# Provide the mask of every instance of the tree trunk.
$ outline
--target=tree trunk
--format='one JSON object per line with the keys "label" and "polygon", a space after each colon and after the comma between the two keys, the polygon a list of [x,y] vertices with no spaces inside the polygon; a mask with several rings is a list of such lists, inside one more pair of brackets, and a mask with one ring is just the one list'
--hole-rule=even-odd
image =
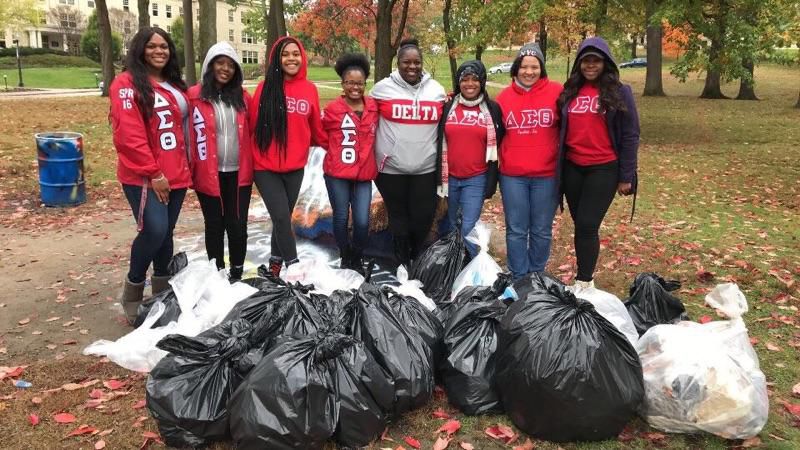
{"label": "tree trunk", "polygon": [[217,32],[216,19],[216,0],[199,0],[199,37],[200,53],[197,58],[203,61],[209,48],[217,42],[216,30]]}
{"label": "tree trunk", "polygon": [[719,39],[715,39],[711,43],[709,51],[709,59],[706,79],[704,87],[700,97],[706,99],[724,99],[729,98],[721,92],[721,73],[718,67],[722,44]]}
{"label": "tree trunk", "polygon": [[[276,41],[287,34],[286,29],[283,0],[269,0],[269,9],[267,17],[267,52],[269,52]],[[269,54],[267,54],[267,58],[269,58]]]}
{"label": "tree trunk", "polygon": [[662,79],[662,41],[663,29],[659,19],[657,24],[652,21],[658,7],[658,0],[647,0],[646,5],[646,37],[647,41],[646,48],[647,63],[646,70],[646,78],[643,96],[665,96]]}
{"label": "tree trunk", "polygon": [[378,0],[376,22],[375,55],[375,76],[374,80],[376,83],[387,76],[391,73],[391,62],[393,56],[391,46],[391,33],[392,9],[394,2],[390,0]]}
{"label": "tree trunk", "polygon": [[456,78],[457,66],[457,62],[454,54],[455,46],[455,41],[452,36],[450,24],[452,0],[445,0],[443,7],[443,25],[447,47],[447,51],[449,63],[452,89],[454,90],[458,82]]}
{"label": "tree trunk", "polygon": [[601,36],[604,31],[604,27],[607,19],[608,11],[608,0],[598,0],[596,7],[595,16],[595,36]]}
{"label": "tree trunk", "polygon": [[192,0],[182,0],[184,13],[184,28],[183,32],[184,36],[184,53],[185,75],[186,82],[189,87],[197,83],[196,75],[194,46],[193,25],[193,11]]}
{"label": "tree trunk", "polygon": [[548,36],[545,18],[543,15],[540,19],[539,24],[538,40],[541,51],[546,62],[547,56],[547,50]]}
{"label": "tree trunk", "polygon": [[138,18],[139,29],[150,26],[150,19],[149,8],[150,0],[137,0]]}
{"label": "tree trunk", "polygon": [[475,53],[475,59],[480,60],[481,60],[483,52],[485,51],[485,46],[481,44],[477,44],[476,46]]}
{"label": "tree trunk", "polygon": [[800,91],[798,94],[798,99],[796,104],[795,107],[796,108],[800,109]]}
{"label": "tree trunk", "polygon": [[754,63],[752,59],[746,58],[742,64],[743,68],[749,73],[749,79],[742,77],[740,83],[740,88],[736,100],[759,100],[756,96],[754,89]]}
{"label": "tree trunk", "polygon": [[637,38],[639,38],[635,35],[632,36],[631,45],[631,58],[633,59],[637,58],[637,43],[638,45]]}
{"label": "tree trunk", "polygon": [[115,71],[113,63],[112,36],[111,26],[108,15],[108,10],[106,0],[96,0],[97,14],[99,33],[100,52],[102,69],[104,86],[103,85],[102,96],[107,97],[109,94],[109,89],[115,75]]}

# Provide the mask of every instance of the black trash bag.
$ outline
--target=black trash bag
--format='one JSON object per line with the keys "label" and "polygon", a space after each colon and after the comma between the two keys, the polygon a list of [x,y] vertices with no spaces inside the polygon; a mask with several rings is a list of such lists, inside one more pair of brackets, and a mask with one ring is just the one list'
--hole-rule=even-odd
{"label": "black trash bag", "polygon": [[[165,326],[171,322],[177,321],[181,311],[175,295],[171,286],[169,288],[156,295],[149,298],[140,304],[137,309],[137,317],[134,323],[134,328],[138,328],[143,323],[153,306],[158,303],[163,303],[165,307],[164,312],[151,328],[156,328]],[[168,265],[168,272],[170,276],[173,276],[185,268],[188,264],[188,259],[185,252],[179,252],[173,256]]]}
{"label": "black trash bag", "polygon": [[680,282],[672,280],[668,281],[654,273],[640,273],[636,277],[629,290],[629,298],[623,300],[640,337],[650,328],[659,324],[670,324],[689,319],[682,301],[669,292],[680,288]]}
{"label": "black trash bag", "polygon": [[355,291],[335,290],[328,296],[312,293],[310,295],[311,304],[312,303],[330,331],[346,334],[348,333],[348,325],[346,317],[349,303],[355,300]]}
{"label": "black trash bag", "polygon": [[436,304],[450,300],[453,285],[457,276],[466,265],[468,253],[461,230],[460,214],[456,225],[452,231],[432,244],[414,261],[409,272],[409,279],[417,279],[423,283],[422,289]]}
{"label": "black trash bag", "polygon": [[455,300],[455,306],[447,323],[444,336],[446,357],[441,365],[442,379],[449,402],[468,415],[475,415],[502,412],[502,404],[495,388],[495,363],[498,340],[497,330],[507,309],[506,305],[498,298],[511,282],[511,274],[500,274],[492,287],[480,286],[463,288]]}
{"label": "black trash bag", "polygon": [[452,300],[438,303],[435,312],[436,317],[446,326],[451,315],[459,305],[471,301],[485,301],[500,298],[512,283],[512,275],[509,273],[498,273],[497,280],[490,286],[467,286],[461,289]]}
{"label": "black trash bag", "polygon": [[414,297],[398,294],[389,287],[385,286],[381,288],[388,297],[389,304],[400,322],[406,325],[409,332],[416,332],[422,339],[431,351],[434,369],[438,366],[444,354],[443,338],[444,332],[444,326],[434,313],[430,311],[417,300]]}
{"label": "black trash bag", "polygon": [[386,420],[380,403],[389,404],[393,397],[393,390],[385,375],[361,344],[350,336],[334,333],[321,336],[309,336],[284,340],[256,366],[234,394],[228,406],[231,413],[231,432],[237,449],[322,449],[328,439],[334,436],[344,445],[360,447],[366,445],[385,429]]}
{"label": "black trash bag", "polygon": [[246,299],[236,304],[226,316],[225,321],[241,318],[245,319],[252,323],[257,322],[262,316],[274,313],[275,309],[286,303],[291,304],[296,310],[299,316],[290,318],[291,322],[286,327],[291,333],[310,334],[316,332],[323,323],[322,318],[312,304],[308,295],[313,286],[297,283],[289,284],[279,279],[268,279],[260,284],[259,291]]}
{"label": "black trash bag", "polygon": [[644,386],[642,368],[637,353],[629,341],[618,329],[599,314],[590,302],[577,298],[555,279],[544,273],[534,273],[536,286],[547,286],[547,290],[535,290],[511,305],[498,328],[499,343],[496,361],[496,386],[506,412],[518,428],[536,438],[558,442],[579,441],[593,441],[615,438],[635,415],[644,398]]}
{"label": "black trash bag", "polygon": [[194,337],[170,334],[157,343],[157,347],[170,353],[162,359],[149,374],[146,385],[146,397],[148,409],[157,422],[161,435],[167,445],[175,447],[193,447],[204,446],[211,442],[228,439],[229,435],[227,402],[252,367],[252,363],[239,364],[254,344],[253,328],[249,322],[242,319],[223,323]]}
{"label": "black trash bag", "polygon": [[380,288],[369,283],[365,283],[356,291],[355,300],[348,304],[342,319],[346,333],[364,343],[367,350],[371,352],[377,362],[389,375],[394,387],[394,404],[391,412],[392,417],[397,417],[406,412],[425,405],[431,398],[434,390],[433,365],[433,356],[431,350],[418,333],[408,330],[407,324],[402,322],[394,312],[388,300]]}

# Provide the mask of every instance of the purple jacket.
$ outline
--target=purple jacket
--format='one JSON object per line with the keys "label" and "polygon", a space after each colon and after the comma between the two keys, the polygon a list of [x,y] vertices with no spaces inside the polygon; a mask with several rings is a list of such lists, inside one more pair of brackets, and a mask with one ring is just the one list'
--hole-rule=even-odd
{"label": "purple jacket", "polygon": [[[611,142],[619,160],[619,182],[630,182],[635,192],[638,183],[637,170],[637,158],[640,132],[639,119],[632,91],[630,85],[623,85],[620,89],[621,97],[627,108],[625,112],[613,110],[606,111],[606,121]],[[583,41],[578,50],[576,61],[587,48],[591,48],[604,54],[614,70],[618,72],[617,66],[611,55],[608,45],[602,38],[594,37]],[[565,143],[568,124],[568,101],[561,107],[560,151],[561,155],[560,164],[565,157],[566,153]],[[572,74],[579,70],[580,63],[573,65]]]}

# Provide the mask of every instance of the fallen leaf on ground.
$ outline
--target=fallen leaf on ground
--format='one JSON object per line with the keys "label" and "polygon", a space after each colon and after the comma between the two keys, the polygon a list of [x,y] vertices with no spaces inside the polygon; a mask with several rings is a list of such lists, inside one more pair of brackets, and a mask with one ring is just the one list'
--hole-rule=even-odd
{"label": "fallen leaf on ground", "polygon": [[747,439],[745,439],[740,445],[744,448],[748,448],[759,447],[762,443],[761,439],[757,436]]}
{"label": "fallen leaf on ground", "polygon": [[105,394],[103,390],[98,389],[94,389],[89,393],[89,397],[93,399],[98,399],[103,398]]}
{"label": "fallen leaf on ground", "polygon": [[94,433],[97,432],[97,429],[93,427],[86,425],[81,425],[76,429],[69,433],[67,436],[76,436]]}
{"label": "fallen leaf on ground", "polygon": [[62,388],[67,391],[72,391],[84,388],[85,387],[81,384],[75,383],[67,383],[63,385],[62,384]]}
{"label": "fallen leaf on ground", "polygon": [[768,350],[776,352],[781,351],[781,348],[778,346],[774,344],[768,342],[766,345],[766,347]]}
{"label": "fallen leaf on ground", "polygon": [[64,424],[71,423],[75,422],[76,419],[75,416],[69,413],[60,413],[54,415],[54,420],[58,423]]}
{"label": "fallen leaf on ground", "polygon": [[800,419],[800,405],[792,404],[788,402],[783,402],[783,404],[786,410],[797,418]]}
{"label": "fallen leaf on ground", "polygon": [[115,379],[111,379],[111,380],[104,381],[103,384],[107,389],[114,390],[118,390],[125,386],[127,383]]}
{"label": "fallen leaf on ground", "polygon": [[440,408],[439,408],[433,412],[432,415],[434,418],[441,419],[448,419],[451,417],[450,416],[447,412]]}
{"label": "fallen leaf on ground", "polygon": [[30,323],[30,318],[24,318],[26,319],[19,320],[18,323],[20,325],[25,325],[29,323]]}
{"label": "fallen leaf on ground", "polygon": [[513,450],[531,450],[535,449],[535,444],[529,439],[527,439],[522,445],[513,447]]}
{"label": "fallen leaf on ground", "polygon": [[135,402],[132,407],[134,409],[141,409],[145,407],[146,405],[146,401],[144,400],[138,400],[140,401]]}
{"label": "fallen leaf on ground", "polygon": [[798,383],[794,385],[792,389],[792,394],[796,397],[800,397],[800,383]]}
{"label": "fallen leaf on ground", "polygon": [[642,433],[640,436],[645,439],[651,442],[659,442],[664,440],[668,437],[665,434],[656,432],[645,432],[647,433]]}
{"label": "fallen leaf on ground", "polygon": [[95,450],[101,450],[105,448],[106,446],[106,444],[104,440],[100,440],[96,442],[94,446]]}
{"label": "fallen leaf on ground", "polygon": [[446,432],[448,436],[455,434],[461,427],[460,421],[456,420],[449,420],[439,428],[436,432],[438,433],[442,432]]}
{"label": "fallen leaf on ground", "polygon": [[505,425],[499,424],[485,429],[485,434],[491,437],[502,441],[507,444],[509,444],[515,440],[517,436],[516,435],[511,428]]}
{"label": "fallen leaf on ground", "polygon": [[61,319],[61,317],[51,317],[47,319],[46,318],[45,322],[51,322],[56,321]]}
{"label": "fallen leaf on ground", "polygon": [[381,441],[385,441],[394,442],[394,441],[389,435],[389,427],[385,428],[381,435],[380,439]]}
{"label": "fallen leaf on ground", "polygon": [[407,444],[416,449],[420,449],[421,445],[419,441],[418,440],[414,438],[409,436],[405,436],[403,439]]}
{"label": "fallen leaf on ground", "polygon": [[112,429],[108,429],[101,431],[98,435],[102,437],[102,436],[106,436],[112,433],[113,431],[113,427]]}
{"label": "fallen leaf on ground", "polygon": [[147,431],[142,433],[142,436],[146,438],[159,439],[160,439],[160,435],[151,431]]}
{"label": "fallen leaf on ground", "polygon": [[460,447],[464,450],[474,450],[474,446],[470,443],[464,442],[460,442]]}
{"label": "fallen leaf on ground", "polygon": [[35,426],[39,424],[40,420],[37,414],[30,414],[28,417],[28,419],[32,426]]}
{"label": "fallen leaf on ground", "polygon": [[434,450],[443,450],[447,448],[452,438],[448,437],[447,438],[441,437],[439,437],[434,444],[433,449]]}
{"label": "fallen leaf on ground", "polygon": [[713,320],[710,316],[706,315],[704,315],[700,317],[698,321],[699,323],[704,324],[711,322]]}
{"label": "fallen leaf on ground", "polygon": [[33,397],[31,400],[32,403],[37,405],[42,403],[42,399],[39,397]]}

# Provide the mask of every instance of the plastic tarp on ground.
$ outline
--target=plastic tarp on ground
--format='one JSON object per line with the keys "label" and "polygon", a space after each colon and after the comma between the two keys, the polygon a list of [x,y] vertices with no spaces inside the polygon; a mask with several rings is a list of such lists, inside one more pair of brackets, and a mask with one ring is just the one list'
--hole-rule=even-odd
{"label": "plastic tarp on ground", "polygon": [[577,298],[561,283],[547,274],[536,273],[529,275],[530,292],[512,304],[501,322],[496,365],[496,383],[505,411],[520,429],[537,438],[558,442],[591,441],[615,438],[635,415],[644,397],[642,368],[635,350],[626,337],[597,311],[590,302]]}
{"label": "plastic tarp on ground", "polygon": [[186,336],[195,336],[221,322],[235,304],[255,293],[256,289],[243,283],[230,284],[222,271],[217,270],[213,261],[197,260],[190,263],[170,280],[182,312],[177,321],[171,322],[165,326],[153,328],[165,310],[164,303],[156,303],[142,325],[115,341],[101,340],[92,343],[83,350],[84,355],[106,356],[113,362],[127,369],[142,372],[149,372],[167,353],[156,347],[157,342],[169,334],[178,334]]}
{"label": "plastic tarp on ground", "polygon": [[757,435],[768,421],[769,403],[765,376],[760,369],[758,358],[750,342],[746,327],[740,316],[747,310],[746,299],[735,284],[718,285],[706,298],[706,302],[730,318],[726,321],[714,321],[703,324],[685,321],[675,324],[658,325],[649,329],[639,340],[636,347],[642,362],[646,391],[646,399],[642,414],[653,427],[669,432],[684,433],[707,432],[729,439],[746,439]]}

